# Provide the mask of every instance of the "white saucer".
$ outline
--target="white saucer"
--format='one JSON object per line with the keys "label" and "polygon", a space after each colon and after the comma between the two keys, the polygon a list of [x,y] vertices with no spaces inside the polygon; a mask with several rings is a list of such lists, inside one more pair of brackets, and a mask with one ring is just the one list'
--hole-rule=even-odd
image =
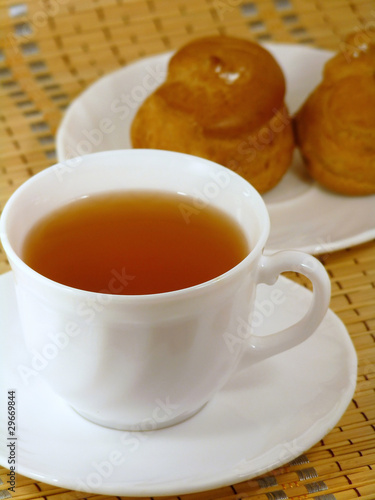
{"label": "white saucer", "polygon": [[[357,360],[354,348],[343,324],[332,311],[328,312],[322,324],[311,338],[296,348],[248,368],[244,357],[241,369],[218,395],[197,414],[183,423],[161,430],[140,433],[118,431],[98,426],[82,418],[53,393],[38,374],[24,382],[20,374],[20,366],[28,366],[29,360],[23,345],[15,300],[12,272],[0,277],[0,324],[2,355],[1,363],[0,464],[7,467],[7,440],[6,395],[8,390],[16,389],[17,411],[17,472],[37,480],[66,488],[118,496],[146,496],[174,495],[205,490],[236,483],[261,474],[292,460],[321,439],[335,426],[350,402],[355,388]],[[260,286],[257,298],[258,334],[268,333],[287,325],[302,316],[311,298],[309,291],[283,277],[272,287]],[[283,304],[270,306],[269,295],[273,287],[281,290],[277,297],[285,297]]]}
{"label": "white saucer", "polygon": [[[267,251],[271,252],[288,247],[316,254],[323,254],[374,239],[375,235],[375,196],[351,197],[338,195],[322,188],[307,176],[300,155],[296,150],[292,166],[279,185],[264,195],[271,219],[271,233],[267,245]],[[132,121],[139,106],[147,96],[164,81],[170,53],[146,58],[126,66],[98,80],[72,102],[61,123],[57,133],[57,159],[62,162],[85,153],[114,149],[124,149],[131,148],[129,132]],[[286,101],[292,114],[297,110],[320,80],[323,65],[332,56],[331,52],[295,44],[263,44],[276,58],[283,69],[287,84]]]}

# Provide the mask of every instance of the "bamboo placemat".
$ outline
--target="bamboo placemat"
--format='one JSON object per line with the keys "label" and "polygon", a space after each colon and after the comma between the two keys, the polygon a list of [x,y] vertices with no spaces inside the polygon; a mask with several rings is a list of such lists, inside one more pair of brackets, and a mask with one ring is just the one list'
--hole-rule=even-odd
{"label": "bamboo placemat", "polygon": [[[367,0],[263,0],[85,0],[74,2],[70,0],[0,0],[1,165],[0,174],[0,202],[1,208],[14,190],[29,177],[55,162],[54,135],[65,108],[73,98],[99,77],[140,57],[176,48],[194,37],[219,33],[265,41],[301,43],[340,51],[345,34],[355,30],[363,40],[375,29],[375,2]],[[359,362],[358,382],[354,398],[339,423],[324,439],[291,463],[255,479],[216,490],[183,496],[187,500],[223,499],[276,500],[291,499],[348,500],[356,498],[375,499],[375,291],[375,241],[344,250],[319,256],[331,277],[332,287],[331,307],[345,323],[357,350]],[[102,500],[113,498],[65,490],[21,476],[17,477],[16,493],[9,494],[7,470],[0,467],[0,498],[67,500],[88,498]],[[0,273],[10,269],[3,252],[0,248]],[[308,287],[307,280],[290,272],[291,278]]]}

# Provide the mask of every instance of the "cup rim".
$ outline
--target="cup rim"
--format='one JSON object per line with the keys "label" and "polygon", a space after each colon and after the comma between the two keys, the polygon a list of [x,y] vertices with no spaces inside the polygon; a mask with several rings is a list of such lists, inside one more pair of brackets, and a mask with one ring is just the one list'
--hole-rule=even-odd
{"label": "cup rim", "polygon": [[[59,162],[46,168],[29,178],[14,191],[4,206],[0,219],[0,239],[8,259],[16,264],[19,269],[38,281],[42,284],[52,286],[67,293],[92,297],[100,295],[111,297],[111,300],[128,301],[142,301],[181,297],[202,292],[220,282],[227,281],[242,271],[261,254],[267,240],[270,229],[270,218],[264,201],[256,189],[242,176],[224,166],[209,160],[184,153],[162,150],[144,149],[111,150],[92,153],[73,158],[64,162]],[[57,282],[41,274],[26,264],[13,248],[6,231],[7,219],[11,210],[18,197],[33,184],[39,181],[42,177],[47,176],[61,163],[74,162],[79,158],[83,160],[88,160],[92,157],[108,156],[121,154],[128,154],[160,156],[182,156],[223,169],[246,185],[262,208],[265,226],[261,228],[261,233],[254,246],[245,257],[236,265],[224,273],[207,281],[185,288],[164,292],[149,294],[119,294],[96,292],[77,288]],[[80,168],[81,163],[72,168]]]}

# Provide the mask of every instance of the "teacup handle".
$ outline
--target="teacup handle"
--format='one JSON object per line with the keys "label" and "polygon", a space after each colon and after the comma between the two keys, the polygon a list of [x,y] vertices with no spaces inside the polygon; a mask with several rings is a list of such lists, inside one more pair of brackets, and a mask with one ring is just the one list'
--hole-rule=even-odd
{"label": "teacup handle", "polygon": [[308,310],[301,320],[290,326],[276,333],[264,336],[251,335],[250,339],[250,347],[254,355],[256,360],[261,360],[282,352],[295,346],[306,340],[316,329],[323,319],[329,306],[331,287],[328,275],[323,265],[315,258],[303,252],[286,250],[277,252],[270,256],[262,256],[259,263],[258,283],[264,283],[268,285],[273,285],[276,281],[280,273],[287,271],[294,271],[303,274],[311,281],[313,286],[312,301]]}

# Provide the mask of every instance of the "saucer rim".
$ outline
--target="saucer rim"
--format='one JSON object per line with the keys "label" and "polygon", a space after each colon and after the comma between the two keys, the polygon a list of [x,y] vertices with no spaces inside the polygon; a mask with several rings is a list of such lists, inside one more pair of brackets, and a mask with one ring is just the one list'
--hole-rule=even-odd
{"label": "saucer rim", "polygon": [[[92,494],[97,494],[121,496],[149,497],[159,496],[180,495],[208,491],[251,479],[274,469],[295,459],[318,442],[333,429],[344,413],[351,401],[356,388],[357,366],[357,354],[349,334],[343,322],[330,308],[323,321],[334,321],[335,343],[344,341],[348,365],[348,379],[345,389],[345,393],[341,394],[335,406],[329,411],[330,417],[321,427],[319,432],[314,434],[308,439],[311,429],[307,429],[295,439],[303,440],[303,452],[298,445],[295,452],[290,452],[287,457],[272,461],[266,466],[238,474],[230,467],[225,475],[221,473],[219,477],[211,474],[211,478],[202,477],[191,486],[191,478],[179,479],[159,484],[148,484],[147,480],[141,483],[123,483],[121,487],[120,483],[103,483],[102,487],[94,489],[82,490]],[[42,474],[18,463],[17,473],[33,479],[63,488],[77,491],[77,481],[62,477],[58,478],[51,475]],[[9,287],[13,279],[11,271],[0,276],[0,293],[4,282],[9,279]],[[281,276],[278,282],[287,287],[296,285],[293,281]],[[305,296],[309,296],[312,293],[301,285],[297,285]],[[6,455],[2,456],[0,451],[0,464],[7,468]],[[272,446],[265,453],[272,451]],[[191,418],[199,418],[199,414]],[[119,432],[114,429],[110,432]],[[164,431],[168,431],[167,427]]]}

